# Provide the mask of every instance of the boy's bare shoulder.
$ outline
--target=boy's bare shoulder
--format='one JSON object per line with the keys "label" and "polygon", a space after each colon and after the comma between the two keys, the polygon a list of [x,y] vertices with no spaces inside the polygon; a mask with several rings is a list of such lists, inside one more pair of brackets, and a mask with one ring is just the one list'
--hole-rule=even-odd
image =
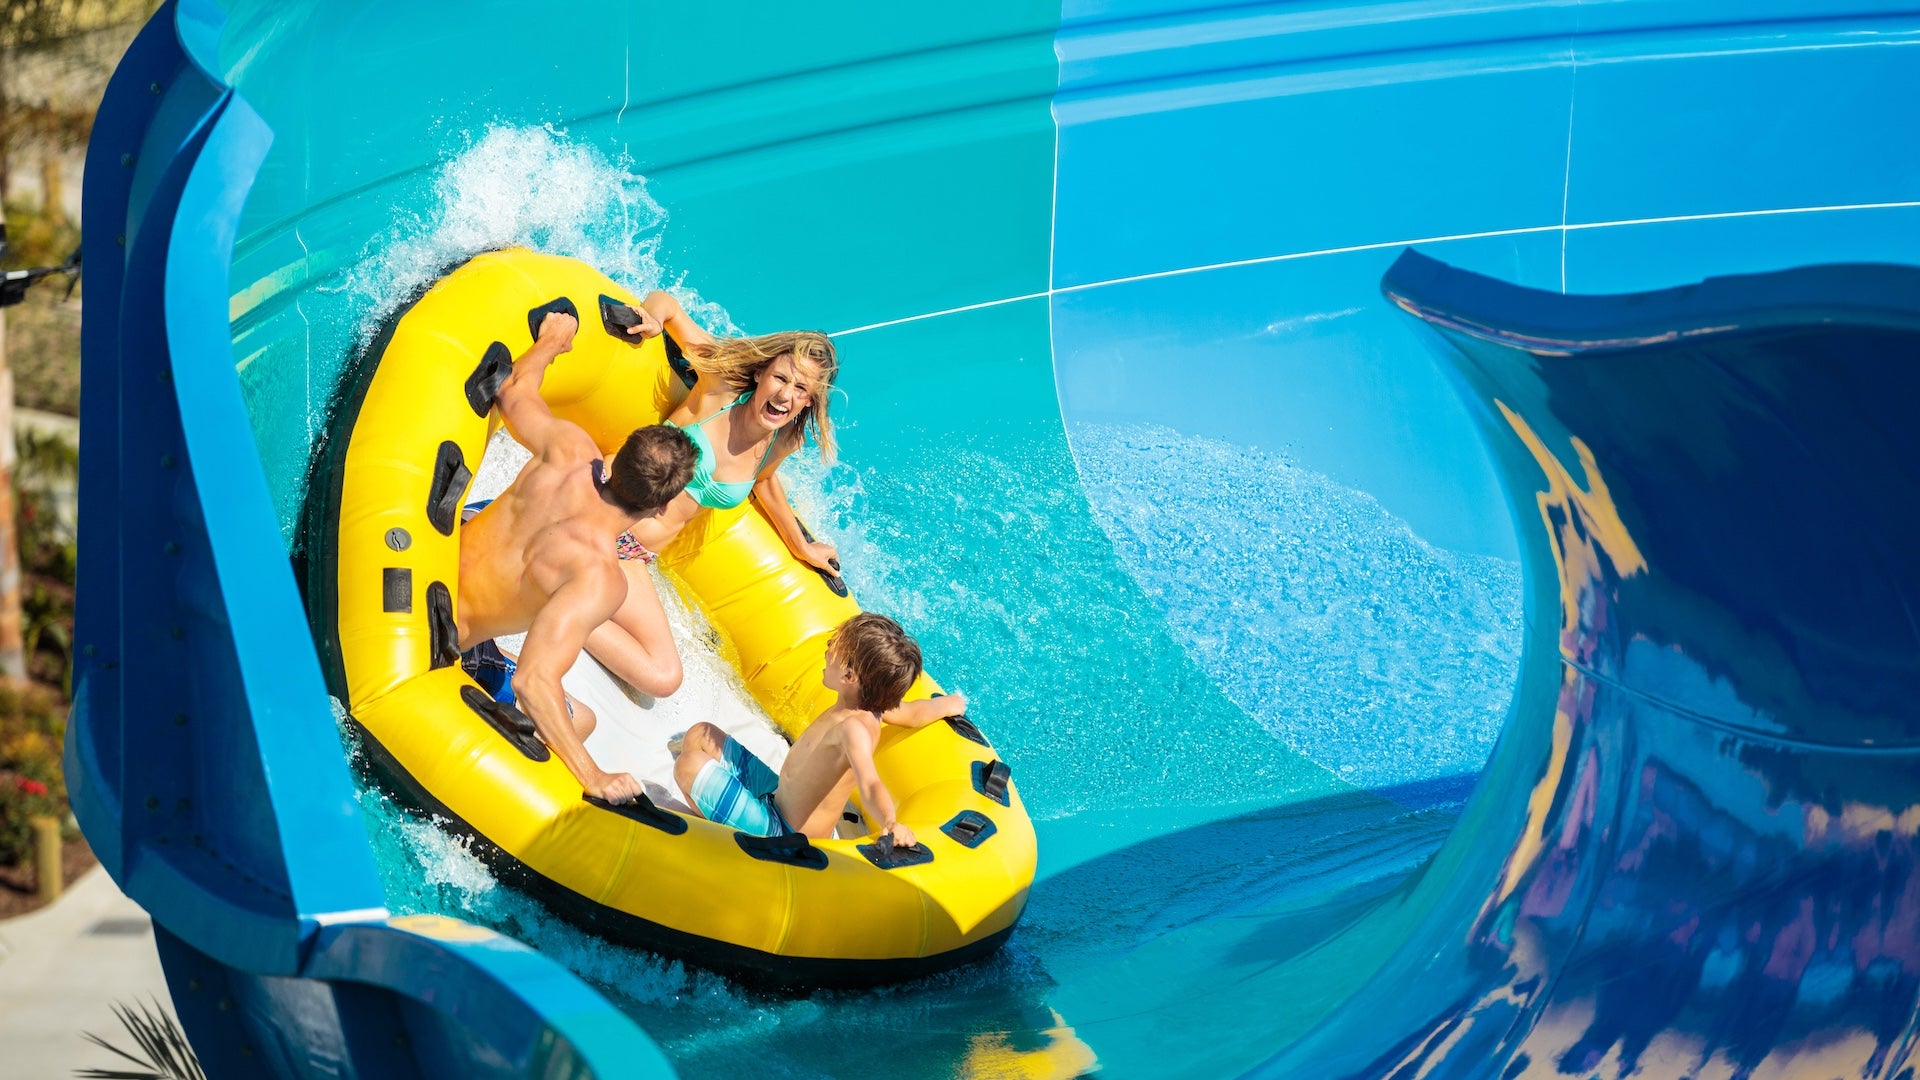
{"label": "boy's bare shoulder", "polygon": [[878,733],[879,721],[869,713],[859,710],[836,705],[830,707],[818,716],[808,731],[819,731],[825,737],[840,736],[847,725],[858,725],[866,729],[871,736]]}

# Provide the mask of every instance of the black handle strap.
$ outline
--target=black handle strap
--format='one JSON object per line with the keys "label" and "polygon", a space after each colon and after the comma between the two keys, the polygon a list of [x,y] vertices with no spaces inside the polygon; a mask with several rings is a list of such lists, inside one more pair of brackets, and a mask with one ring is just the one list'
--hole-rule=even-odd
{"label": "black handle strap", "polygon": [[1003,761],[975,761],[972,768],[972,779],[975,790],[987,798],[1003,806],[1010,805],[1008,791],[1011,778],[1011,768]]}
{"label": "black handle strap", "polygon": [[686,387],[691,388],[697,383],[698,375],[687,360],[681,347],[663,325],[661,336],[669,366],[674,373],[678,375]]}
{"label": "black handle strap", "polygon": [[881,833],[874,844],[858,845],[857,850],[878,868],[885,870],[891,870],[930,863],[935,859],[931,849],[922,843],[909,847],[895,846],[890,834]]}
{"label": "black handle strap", "polygon": [[[833,572],[808,564],[809,568],[820,575],[830,590],[836,595],[843,598],[848,596],[849,592],[844,580],[838,573],[841,568],[839,560],[836,558],[828,560]],[[816,542],[815,538],[804,522],[795,516],[806,542],[811,543]]]}
{"label": "black handle strap", "polygon": [[513,362],[512,354],[504,343],[496,341],[489,345],[475,369],[467,378],[464,389],[470,406],[477,416],[484,417],[491,411],[499,389],[511,374]]}
{"label": "black handle strap", "polygon": [[632,305],[602,293],[598,298],[599,311],[604,329],[608,335],[632,343],[637,343],[644,339],[627,332],[632,328],[642,324],[643,319]]}
{"label": "black handle strap", "polygon": [[826,870],[828,863],[826,852],[812,846],[805,834],[796,833],[773,837],[760,837],[741,832],[734,832],[734,840],[744,852],[755,859],[785,864],[813,870]]}
{"label": "black handle strap", "polygon": [[[973,723],[965,713],[945,719],[948,725],[959,735],[979,745],[991,747],[989,742],[977,725]],[[931,694],[931,698],[937,698],[946,696],[942,693]]]}
{"label": "black handle strap", "polygon": [[429,632],[429,660],[431,669],[447,667],[459,662],[460,654],[457,645],[458,634],[450,589],[442,582],[436,581],[429,584],[425,592]]}
{"label": "black handle strap", "polygon": [[534,761],[544,762],[552,756],[550,750],[538,736],[533,721],[515,706],[498,702],[477,686],[469,684],[461,687],[460,694],[463,703],[480,716],[504,738],[525,756]]}
{"label": "black handle strap", "polygon": [[563,313],[571,316],[578,320],[579,316],[577,308],[569,298],[561,296],[529,311],[528,316],[530,336],[533,340],[538,341],[540,324],[548,313]]}
{"label": "black handle strap", "polygon": [[611,803],[604,799],[590,794],[583,793],[583,802],[630,819],[672,835],[680,835],[689,831],[686,819],[680,815],[660,808],[644,793],[636,795],[632,800],[622,803]]}
{"label": "black handle strap", "polygon": [[963,810],[940,829],[956,842],[969,849],[978,847],[997,832],[997,827],[992,820],[984,814],[973,810]]}
{"label": "black handle strap", "polygon": [[462,450],[458,443],[448,440],[440,444],[431,472],[431,482],[426,508],[426,513],[432,526],[444,536],[452,536],[461,500],[473,475],[465,464]]}

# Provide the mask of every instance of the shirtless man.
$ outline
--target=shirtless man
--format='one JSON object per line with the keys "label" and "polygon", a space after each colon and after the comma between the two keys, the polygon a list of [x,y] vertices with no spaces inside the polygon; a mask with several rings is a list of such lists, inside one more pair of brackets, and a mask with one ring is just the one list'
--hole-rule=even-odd
{"label": "shirtless man", "polygon": [[[561,677],[575,661],[593,631],[620,610],[629,586],[616,561],[615,540],[638,522],[659,513],[683,489],[692,474],[695,452],[690,439],[680,430],[660,424],[634,431],[608,465],[583,428],[555,417],[538,391],[547,367],[571,348],[578,322],[570,315],[550,312],[541,323],[536,342],[517,362],[495,398],[509,433],[533,455],[510,486],[462,527],[457,622],[464,666],[499,700],[516,703],[532,720],[541,738],[573,773],[588,794],[614,802],[628,801],[642,792],[639,782],[630,774],[611,774],[599,768],[583,746],[594,720],[586,709],[576,721],[561,688]],[[524,631],[527,636],[517,661],[505,659],[491,639]],[[637,641],[649,640],[641,628],[632,629]],[[673,651],[671,639],[653,644]]]}
{"label": "shirtless man", "polygon": [[965,712],[965,696],[951,695],[902,704],[902,696],[921,672],[921,655],[917,644],[891,618],[864,612],[845,621],[829,639],[824,684],[838,693],[838,700],[809,726],[793,747],[778,775],[722,730],[703,721],[688,730],[674,769],[677,783],[699,815],[762,837],[801,833],[816,840],[831,837],[856,782],[870,817],[879,824],[876,834],[888,836],[897,847],[913,847],[918,842],[911,829],[897,821],[894,801],[875,769],[873,758],[882,722],[913,729]]}

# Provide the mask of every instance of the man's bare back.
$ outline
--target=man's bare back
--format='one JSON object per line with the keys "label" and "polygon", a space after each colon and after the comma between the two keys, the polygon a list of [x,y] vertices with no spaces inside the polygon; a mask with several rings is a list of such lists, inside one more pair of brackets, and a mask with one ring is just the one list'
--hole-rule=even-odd
{"label": "man's bare back", "polygon": [[583,747],[593,720],[572,717],[559,682],[596,630],[619,610],[629,588],[615,555],[615,539],[638,520],[658,512],[688,481],[695,451],[683,432],[658,426],[634,432],[611,464],[581,427],[554,416],[538,391],[547,367],[570,348],[577,323],[572,316],[550,312],[541,324],[539,336],[498,391],[496,401],[510,434],[532,452],[532,459],[503,493],[462,527],[456,620],[461,650],[467,654],[503,634],[527,633],[511,677],[512,696],[545,741],[590,794],[617,802],[633,798],[642,790],[635,777],[601,770]]}
{"label": "man's bare back", "polygon": [[575,453],[560,461],[536,458],[527,464],[506,490],[464,525],[461,536],[460,599],[457,622],[463,651],[486,639],[526,632],[561,582],[586,573],[601,581],[605,602],[617,607],[627,590],[611,546],[597,542],[597,536],[580,521],[602,502],[593,472],[604,465],[596,454],[583,460]]}

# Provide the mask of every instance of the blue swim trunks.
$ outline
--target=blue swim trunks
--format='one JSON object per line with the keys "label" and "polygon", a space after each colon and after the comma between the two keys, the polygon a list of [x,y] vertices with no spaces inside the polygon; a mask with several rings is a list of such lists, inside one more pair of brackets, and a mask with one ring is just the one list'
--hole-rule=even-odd
{"label": "blue swim trunks", "polygon": [[774,803],[779,776],[731,736],[725,740],[721,760],[707,761],[694,779],[691,795],[700,813],[709,820],[727,825],[753,835],[765,837],[789,835],[795,832]]}
{"label": "blue swim trunks", "polygon": [[516,661],[502,652],[492,638],[480,642],[461,655],[462,668],[494,700],[503,704],[515,704],[512,679],[517,667]]}

